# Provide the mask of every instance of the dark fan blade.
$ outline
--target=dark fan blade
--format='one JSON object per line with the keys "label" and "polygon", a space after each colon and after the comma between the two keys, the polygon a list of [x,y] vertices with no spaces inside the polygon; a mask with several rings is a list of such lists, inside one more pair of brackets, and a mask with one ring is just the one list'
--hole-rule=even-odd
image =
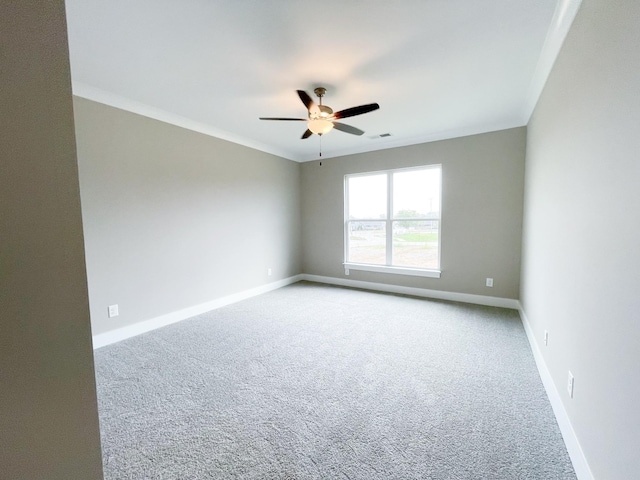
{"label": "dark fan blade", "polygon": [[306,92],[301,90],[297,90],[297,92],[301,100],[308,110],[312,110],[311,109],[315,104],[313,100]]}
{"label": "dark fan blade", "polygon": [[349,125],[336,122],[333,122],[334,128],[343,132],[359,136],[364,134],[365,132],[359,129]]}
{"label": "dark fan blade", "polygon": [[350,108],[336,112],[333,116],[333,118],[338,119],[364,114],[378,109],[381,107],[376,103],[371,103],[373,104],[368,104]]}
{"label": "dark fan blade", "polygon": [[309,130],[308,128],[301,137],[301,139],[305,139],[309,137],[314,133]]}
{"label": "dark fan blade", "polygon": [[272,117],[261,117],[258,119],[263,120],[268,120],[287,121],[308,121],[308,119],[296,118],[292,118]]}

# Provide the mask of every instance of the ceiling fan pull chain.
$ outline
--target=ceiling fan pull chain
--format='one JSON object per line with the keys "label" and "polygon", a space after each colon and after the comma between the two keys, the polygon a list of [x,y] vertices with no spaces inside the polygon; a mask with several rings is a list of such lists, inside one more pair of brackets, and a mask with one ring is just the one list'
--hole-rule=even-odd
{"label": "ceiling fan pull chain", "polygon": [[319,156],[322,157],[322,135],[319,135],[320,148],[319,149]]}

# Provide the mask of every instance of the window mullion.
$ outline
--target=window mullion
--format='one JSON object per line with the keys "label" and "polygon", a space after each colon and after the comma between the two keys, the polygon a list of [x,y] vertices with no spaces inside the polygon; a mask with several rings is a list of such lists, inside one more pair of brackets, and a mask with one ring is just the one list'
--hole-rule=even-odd
{"label": "window mullion", "polygon": [[344,187],[344,202],[343,206],[344,222],[344,230],[343,234],[344,238],[343,246],[344,250],[344,257],[345,261],[349,261],[350,244],[349,246],[350,238],[349,240],[350,228],[350,216],[349,193],[349,182],[345,180]]}
{"label": "window mullion", "polygon": [[387,172],[387,209],[386,232],[386,264],[389,266],[393,265],[392,252],[392,246],[393,236],[392,225],[393,203],[393,175],[391,172]]}

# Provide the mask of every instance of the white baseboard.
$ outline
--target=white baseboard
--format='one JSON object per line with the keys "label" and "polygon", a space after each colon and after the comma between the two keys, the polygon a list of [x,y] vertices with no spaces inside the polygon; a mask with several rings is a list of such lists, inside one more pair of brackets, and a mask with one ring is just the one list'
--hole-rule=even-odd
{"label": "white baseboard", "polygon": [[306,274],[301,274],[302,280],[350,287],[384,292],[401,294],[445,300],[514,309],[519,309],[519,300],[504,298],[452,292],[400,286],[387,284],[347,279]]}
{"label": "white baseboard", "polygon": [[576,474],[578,480],[595,480],[585,456],[561,399],[560,392],[558,391],[545,362],[543,356],[532,329],[527,316],[521,304],[519,303],[518,308],[525,331],[541,378],[552,407]]}
{"label": "white baseboard", "polygon": [[393,293],[492,306],[517,309],[519,304],[517,300],[485,296],[399,286],[377,283],[305,274],[301,274],[261,286],[180,310],[93,336],[93,348],[96,349],[169,325],[218,308],[250,298],[302,280]]}
{"label": "white baseboard", "polygon": [[163,327],[221,307],[228,305],[265,293],[302,280],[302,275],[297,275],[291,277],[257,287],[200,304],[127,326],[93,336],[93,348],[95,349]]}

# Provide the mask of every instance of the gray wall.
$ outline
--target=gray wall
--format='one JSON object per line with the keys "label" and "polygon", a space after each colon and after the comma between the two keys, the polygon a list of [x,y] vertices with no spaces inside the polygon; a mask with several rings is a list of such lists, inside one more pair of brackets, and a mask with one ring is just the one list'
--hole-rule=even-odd
{"label": "gray wall", "polygon": [[[518,298],[519,291],[524,163],[526,132],[525,127],[430,143],[342,157],[308,163],[302,164],[303,260],[303,273],[421,288],[508,298]],[[343,266],[343,191],[345,174],[422,165],[442,164],[441,278],[437,279],[351,270],[349,277],[345,277]],[[494,277],[494,288],[485,287],[485,277]]]}
{"label": "gray wall", "polygon": [[[81,98],[75,98],[74,103],[92,325],[96,334],[193,306],[300,273],[299,165],[291,161]],[[107,318],[107,306],[119,304],[120,316]],[[267,268],[272,268],[272,277],[267,276]]]}
{"label": "gray wall", "polygon": [[102,470],[81,218],[64,5],[62,1],[23,1],[0,3],[0,235],[2,247],[0,257],[0,477],[4,479],[101,479]]}
{"label": "gray wall", "polygon": [[[528,129],[522,287],[521,301],[595,478],[610,480],[636,478],[640,469],[638,444],[640,425],[640,179],[640,1],[584,0],[535,111]],[[571,400],[566,392],[567,370],[575,375],[575,395]],[[545,328],[550,332],[549,346],[544,348],[542,340]]]}

